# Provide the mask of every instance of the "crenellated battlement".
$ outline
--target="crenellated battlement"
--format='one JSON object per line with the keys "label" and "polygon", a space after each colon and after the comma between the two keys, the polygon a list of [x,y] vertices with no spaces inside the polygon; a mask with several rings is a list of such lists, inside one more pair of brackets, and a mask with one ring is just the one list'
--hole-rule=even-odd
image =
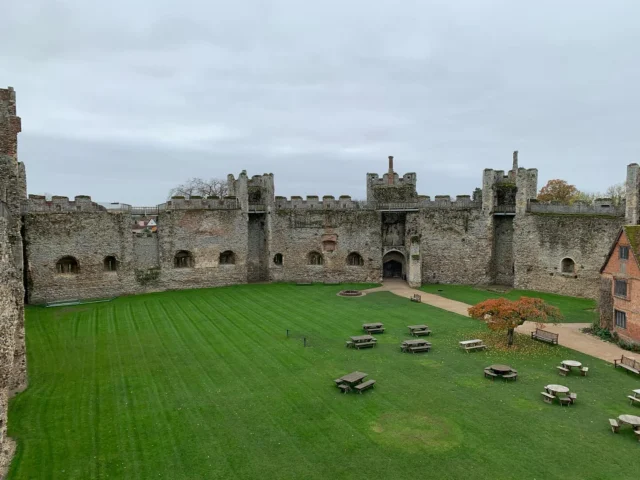
{"label": "crenellated battlement", "polygon": [[22,213],[50,213],[73,212],[88,212],[107,211],[106,208],[93,201],[90,196],[82,195],[75,196],[73,201],[65,196],[54,196],[48,201],[45,196],[30,194]]}
{"label": "crenellated battlement", "polygon": [[213,197],[201,198],[192,196],[188,199],[175,197],[163,204],[158,205],[159,211],[166,210],[232,210],[241,208],[238,199],[234,196],[226,196],[222,198]]}
{"label": "crenellated battlement", "polygon": [[615,205],[611,198],[598,198],[593,203],[578,201],[570,205],[562,204],[557,202],[541,203],[534,199],[529,199],[526,212],[531,213],[564,215],[605,215],[619,217],[625,217],[626,203],[624,201],[619,205]]}
{"label": "crenellated battlement", "polygon": [[290,200],[282,196],[275,197],[275,208],[282,210],[331,210],[409,210],[432,209],[464,209],[475,208],[480,209],[482,205],[480,198],[474,199],[469,195],[457,195],[454,200],[449,195],[437,195],[432,200],[430,196],[421,195],[413,202],[373,202],[353,200],[350,196],[345,195],[337,198],[333,196],[323,196],[321,201],[319,196],[307,196],[305,200],[300,196],[292,196]]}

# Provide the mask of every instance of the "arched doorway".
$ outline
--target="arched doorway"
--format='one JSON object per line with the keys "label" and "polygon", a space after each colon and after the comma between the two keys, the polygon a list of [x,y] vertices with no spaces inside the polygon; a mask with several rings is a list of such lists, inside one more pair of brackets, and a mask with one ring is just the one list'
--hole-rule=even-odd
{"label": "arched doorway", "polygon": [[405,259],[403,254],[397,251],[391,251],[384,255],[383,260],[383,278],[397,278],[404,279],[406,278],[405,263]]}

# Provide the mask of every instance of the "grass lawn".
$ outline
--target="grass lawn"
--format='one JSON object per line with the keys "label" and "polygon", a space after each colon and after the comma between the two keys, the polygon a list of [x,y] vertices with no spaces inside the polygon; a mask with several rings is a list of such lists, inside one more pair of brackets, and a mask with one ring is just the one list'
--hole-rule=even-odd
{"label": "grass lawn", "polygon": [[512,289],[505,293],[501,293],[481,287],[462,285],[434,284],[423,285],[420,289],[426,292],[440,295],[446,298],[474,305],[487,299],[504,297],[515,301],[523,296],[540,298],[550,304],[559,308],[565,317],[564,323],[591,323],[598,318],[596,301],[594,300],[533,291]]}
{"label": "grass lawn", "polygon": [[[519,350],[506,353],[500,348],[469,354],[459,349],[457,341],[487,334],[483,323],[383,292],[359,298],[341,298],[334,294],[345,286],[273,284],[172,292],[119,298],[108,303],[69,307],[27,309],[27,323],[30,387],[10,402],[9,435],[18,440],[18,450],[9,475],[10,479],[286,479],[395,479],[418,478],[457,479],[637,479],[639,446],[629,426],[616,435],[609,430],[608,419],[640,410],[628,405],[626,395],[640,386],[640,380],[602,361],[557,346],[551,347],[518,335]],[[430,354],[401,354],[398,344],[408,336],[406,326],[425,322],[434,330]],[[343,347],[349,336],[359,334],[364,321],[382,321],[386,328],[375,349],[357,351]],[[377,380],[376,388],[361,395],[339,393],[332,380],[357,369]],[[578,394],[578,404],[570,408],[544,404],[539,393],[548,383],[562,383]],[[520,372],[516,384],[484,379],[483,368],[491,363],[509,363]],[[589,376],[558,377],[555,366],[568,357],[589,365]],[[302,347],[305,335],[310,346]]]}

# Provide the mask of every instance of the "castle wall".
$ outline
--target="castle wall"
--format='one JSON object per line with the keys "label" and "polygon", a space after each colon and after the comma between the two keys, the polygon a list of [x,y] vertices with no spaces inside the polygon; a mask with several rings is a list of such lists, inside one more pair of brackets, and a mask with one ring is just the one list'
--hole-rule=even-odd
{"label": "castle wall", "polygon": [[513,224],[514,216],[496,216],[494,219],[494,240],[492,266],[493,279],[492,282],[500,285],[513,286],[514,282],[514,265],[513,242]]}
{"label": "castle wall", "polygon": [[420,248],[422,260],[422,283],[489,284],[490,280],[491,253],[493,240],[491,229],[491,219],[485,215],[480,208],[471,209],[456,209],[422,210],[420,214],[421,243]]}
{"label": "castle wall", "polygon": [[262,214],[249,215],[248,236],[247,282],[258,282],[269,280],[268,268],[266,226],[266,215]]}
{"label": "castle wall", "polygon": [[0,479],[5,474],[14,451],[14,442],[7,437],[8,411],[8,402],[11,395],[26,388],[27,380],[24,322],[24,292],[22,280],[23,263],[21,207],[26,191],[26,177],[24,165],[17,161],[17,137],[21,129],[21,120],[16,114],[15,93],[12,88],[0,89]]}
{"label": "castle wall", "polygon": [[[298,210],[287,210],[281,209],[271,213],[271,239],[268,256],[270,277],[272,281],[319,282],[379,282],[381,278],[381,252],[382,248],[380,222],[380,214],[372,210],[340,210],[330,211],[302,209]],[[353,252],[359,253],[364,261],[364,266],[351,266],[347,264],[347,256]],[[308,258],[309,253],[314,251],[323,254],[323,265],[309,265]],[[283,255],[283,263],[280,267],[273,262],[274,256],[279,253]]]}
{"label": "castle wall", "polygon": [[[515,264],[515,276],[514,287],[521,289],[536,290],[581,297],[596,298],[598,294],[600,278],[599,271],[624,219],[623,217],[587,215],[528,214],[516,217],[514,224],[514,239],[513,244]],[[561,261],[566,258],[571,258],[575,263],[575,273],[562,273]]]}
{"label": "castle wall", "polygon": [[133,250],[135,269],[146,269],[159,268],[160,264],[158,234],[154,233],[147,233],[149,234],[134,235],[132,239],[133,243]]}

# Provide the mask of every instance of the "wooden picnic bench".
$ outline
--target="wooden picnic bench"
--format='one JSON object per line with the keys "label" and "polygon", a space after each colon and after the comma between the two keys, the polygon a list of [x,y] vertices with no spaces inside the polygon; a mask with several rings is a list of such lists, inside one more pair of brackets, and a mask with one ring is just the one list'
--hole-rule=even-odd
{"label": "wooden picnic bench", "polygon": [[364,342],[360,342],[354,343],[353,347],[357,349],[364,348],[375,347],[377,343],[376,341],[366,341]]}
{"label": "wooden picnic bench", "polygon": [[362,325],[363,331],[364,331],[370,334],[373,333],[384,333],[384,327],[382,323],[374,323],[370,324],[364,324]]}
{"label": "wooden picnic bench", "polygon": [[567,375],[570,370],[563,366],[558,366],[557,369],[558,369],[558,373],[562,376],[567,376]]}
{"label": "wooden picnic bench", "polygon": [[616,419],[609,419],[610,425],[613,433],[617,433],[619,432],[619,428],[620,426]]}
{"label": "wooden picnic bench", "polygon": [[430,343],[425,345],[419,345],[407,347],[409,352],[414,353],[424,351],[429,352],[431,347]]}
{"label": "wooden picnic bench", "polygon": [[628,397],[630,400],[630,405],[635,403],[636,401],[639,405],[640,403],[640,397],[634,396],[629,395]]}
{"label": "wooden picnic bench", "polygon": [[621,367],[636,374],[640,374],[640,363],[633,358],[622,355],[621,359],[614,359],[614,368]]}
{"label": "wooden picnic bench", "polygon": [[425,329],[423,330],[417,330],[413,331],[412,335],[415,336],[419,337],[420,336],[427,336],[431,334],[432,333],[430,329]]}
{"label": "wooden picnic bench", "polygon": [[374,384],[376,383],[375,380],[368,380],[368,381],[355,385],[354,389],[358,391],[361,395],[363,391],[368,389],[369,388],[373,388]]}
{"label": "wooden picnic bench", "polygon": [[531,338],[553,344],[558,344],[558,340],[559,334],[558,334],[540,329],[536,328],[535,332],[531,332]]}
{"label": "wooden picnic bench", "polygon": [[462,348],[464,348],[467,353],[473,350],[482,350],[487,348],[487,347],[483,342],[482,340],[478,339],[474,339],[472,340],[460,341],[459,343]]}
{"label": "wooden picnic bench", "polygon": [[543,400],[546,403],[552,404],[554,399],[556,398],[555,396],[547,392],[541,392],[542,398],[543,396]]}
{"label": "wooden picnic bench", "polygon": [[587,367],[582,367],[581,370],[581,375],[583,376],[587,376],[587,374],[589,370],[589,368]]}
{"label": "wooden picnic bench", "polygon": [[413,302],[421,303],[421,295],[417,294],[415,294],[410,297],[410,300]]}
{"label": "wooden picnic bench", "polygon": [[513,371],[502,376],[502,378],[506,381],[513,379],[515,382],[517,379],[517,372]]}
{"label": "wooden picnic bench", "polygon": [[491,378],[493,381],[497,376],[498,378],[498,375],[489,369],[484,369],[484,376],[487,378]]}
{"label": "wooden picnic bench", "polygon": [[636,436],[637,437],[639,442],[640,442],[640,429],[635,429],[634,432]]}
{"label": "wooden picnic bench", "polygon": [[577,398],[577,394],[572,392],[570,392],[568,396],[571,402],[571,404],[574,404],[576,402]]}

